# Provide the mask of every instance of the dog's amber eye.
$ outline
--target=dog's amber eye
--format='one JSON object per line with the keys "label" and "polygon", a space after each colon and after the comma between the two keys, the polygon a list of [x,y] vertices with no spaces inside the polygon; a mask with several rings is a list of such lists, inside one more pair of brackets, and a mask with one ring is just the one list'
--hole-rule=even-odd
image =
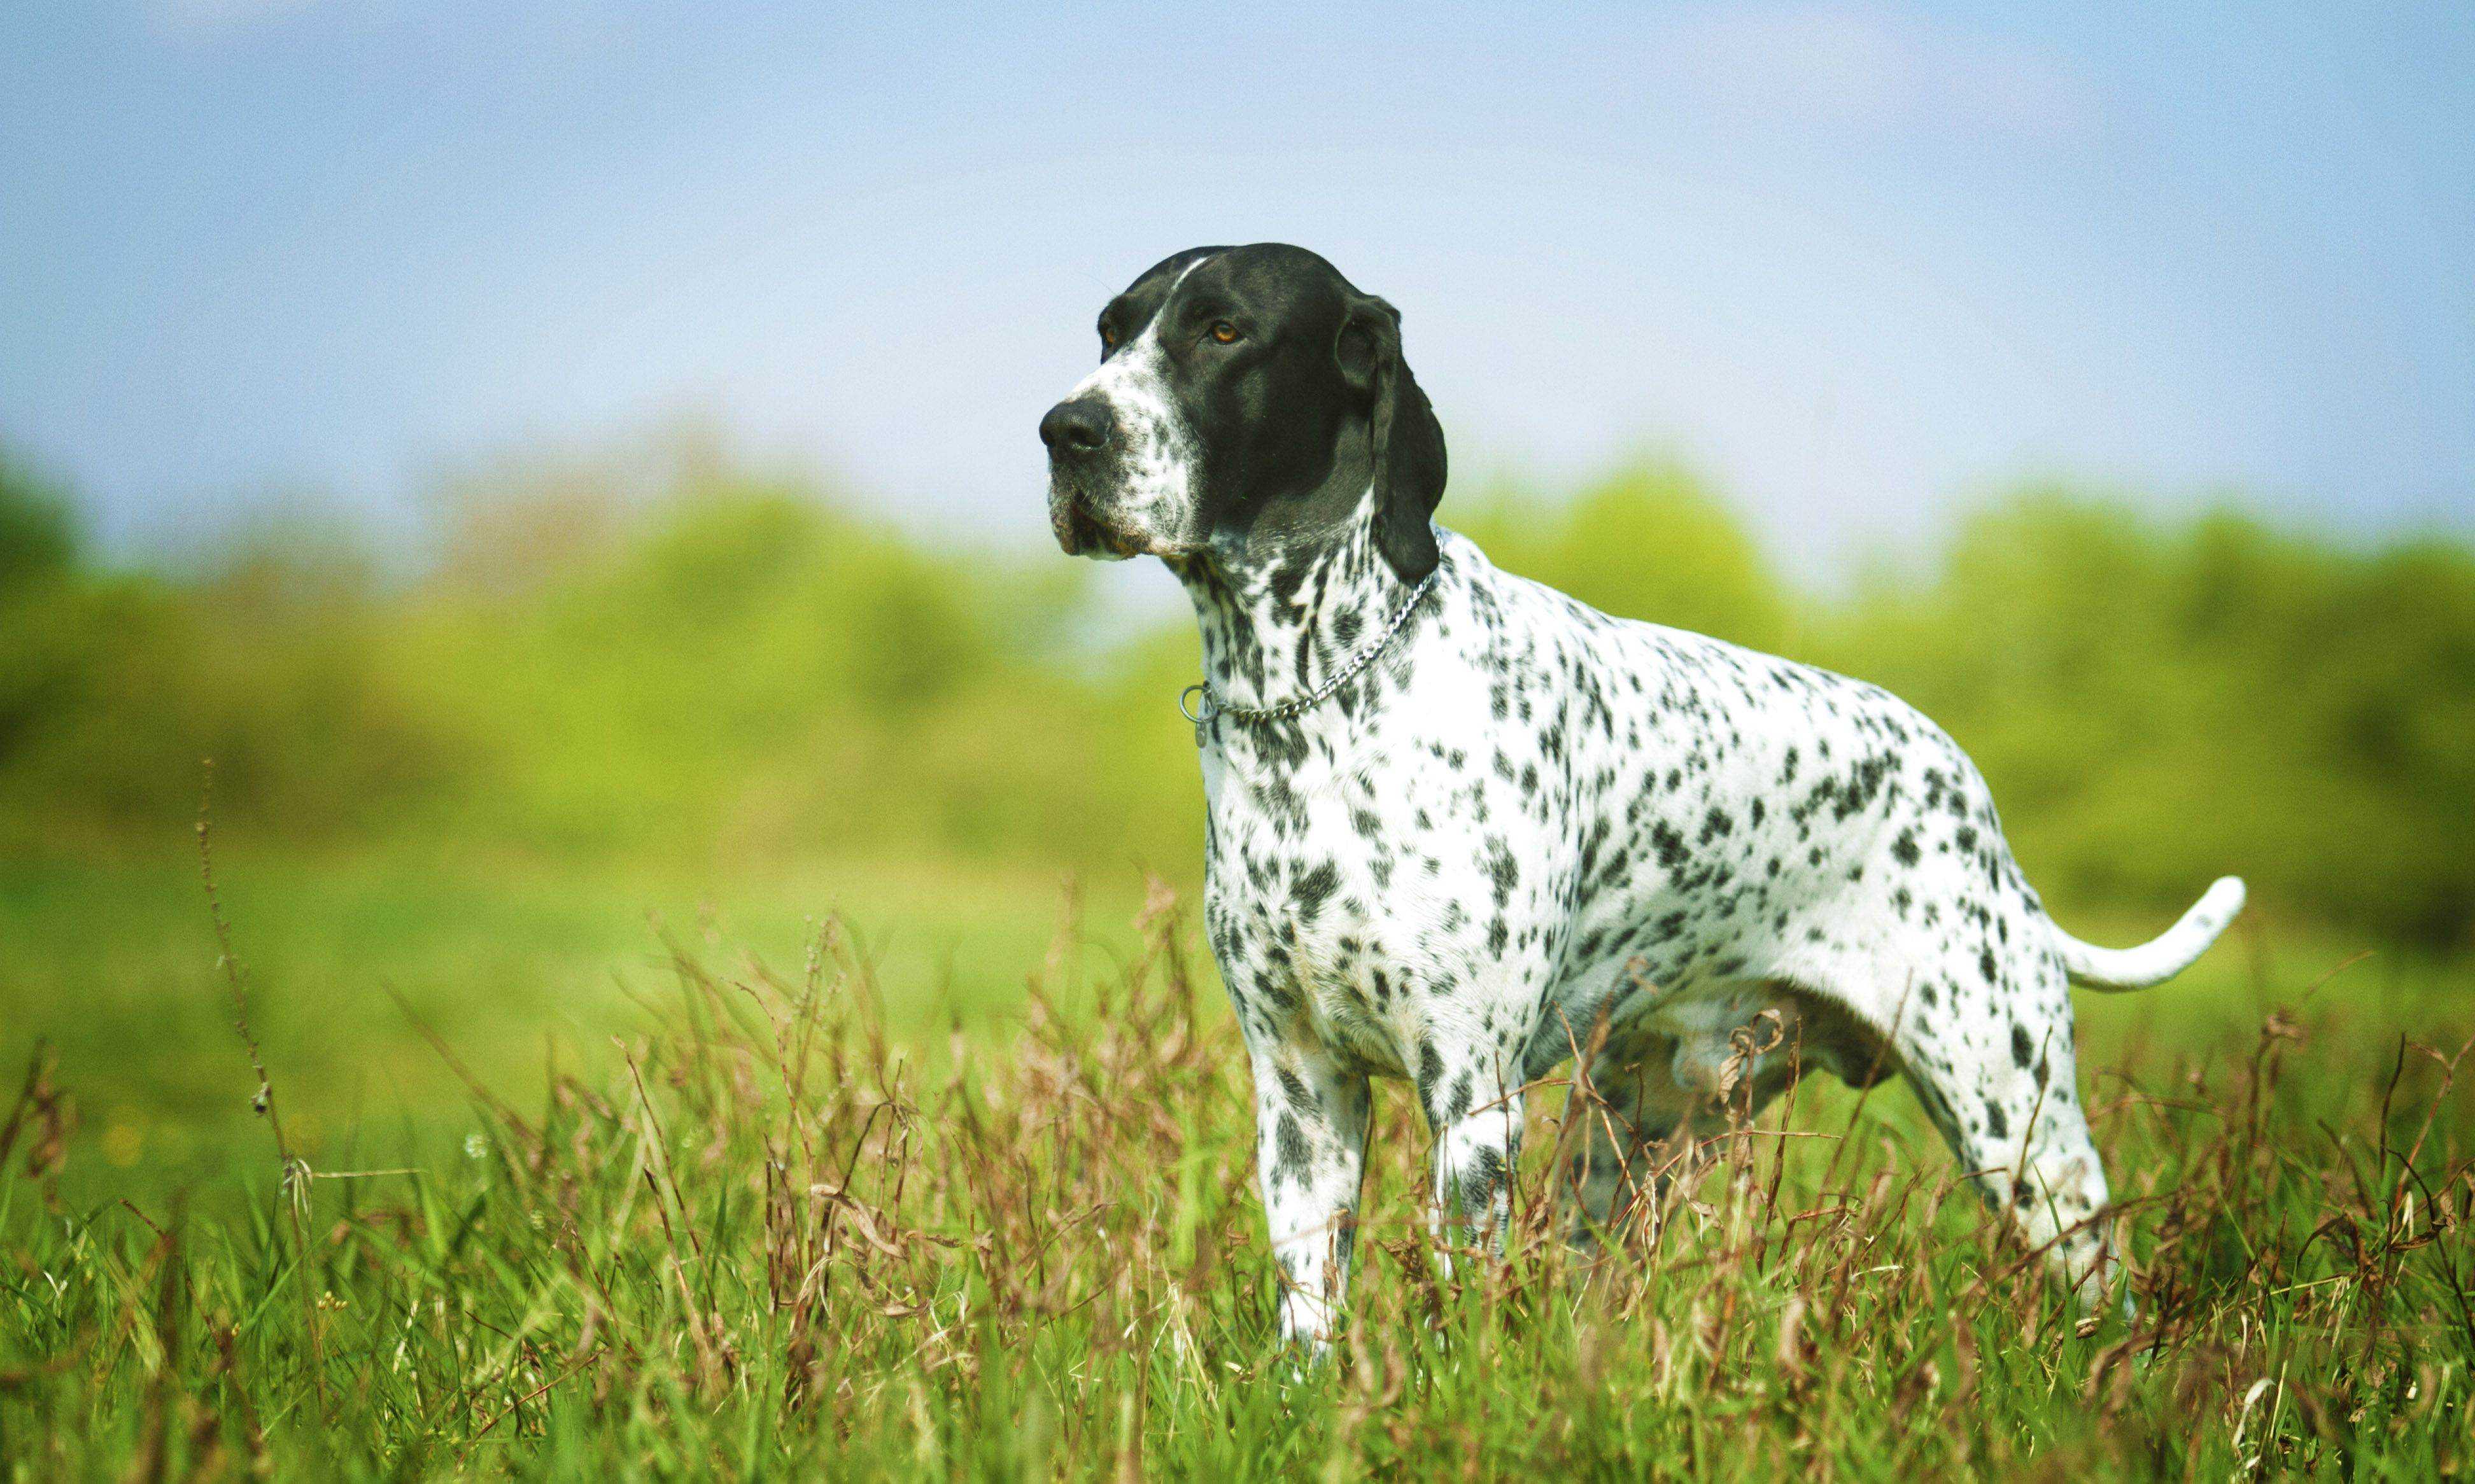
{"label": "dog's amber eye", "polygon": [[1103,328],[1098,333],[1104,349],[1114,349],[1117,342],[1117,337],[1113,330]]}
{"label": "dog's amber eye", "polygon": [[1212,339],[1220,344],[1231,344],[1238,338],[1238,329],[1231,323],[1224,320],[1214,322],[1210,328],[1209,333]]}

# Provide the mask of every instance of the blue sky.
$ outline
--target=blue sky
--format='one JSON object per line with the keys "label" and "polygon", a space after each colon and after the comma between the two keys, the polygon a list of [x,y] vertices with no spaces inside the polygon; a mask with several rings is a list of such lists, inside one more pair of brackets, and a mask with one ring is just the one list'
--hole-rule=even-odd
{"label": "blue sky", "polygon": [[2021,475],[2064,474],[2169,505],[2235,495],[2279,517],[2357,533],[2475,525],[2475,7],[1846,6],[1496,9],[981,7],[971,10],[381,0],[27,0],[0,32],[0,435],[79,483],[109,538],[144,545],[208,528],[274,490],[311,491],[408,527],[437,470],[508,445],[588,440],[687,415],[827,470],[904,520],[1031,544],[1045,539],[1037,415],[1089,367],[1096,307],[1145,264],[1192,242],[1287,239],[1312,246],[1404,309],[1409,355],[1444,413],[1459,468],[1581,474],[1639,448],[1680,452],[1729,490],[1786,559],[1810,571],[1939,528],[1948,506]]}

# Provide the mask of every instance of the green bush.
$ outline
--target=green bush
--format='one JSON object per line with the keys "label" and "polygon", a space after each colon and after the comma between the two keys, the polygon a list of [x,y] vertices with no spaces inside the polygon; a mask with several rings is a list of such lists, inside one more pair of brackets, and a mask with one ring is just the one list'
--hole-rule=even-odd
{"label": "green bush", "polygon": [[[1067,864],[1187,866],[1201,838],[1194,764],[1169,701],[1193,671],[1194,638],[1181,614],[1127,622],[1099,606],[1090,568],[922,540],[858,516],[809,481],[761,474],[694,450],[665,458],[472,475],[457,485],[434,561],[402,577],[333,534],[268,526],[190,571],[117,571],[83,551],[66,498],[0,462],[0,837],[23,848],[79,852],[174,838],[195,813],[200,757],[216,758],[223,816],[257,835],[329,846],[414,841],[715,865],[814,855],[941,855]],[[2273,909],[2455,945],[2475,920],[2475,555],[2431,540],[2365,551],[2224,511],[2170,522],[2058,490],[2026,490],[1980,509],[1932,559],[1830,600],[1792,591],[1724,504],[1684,470],[1654,463],[1622,470],[1567,497],[1508,486],[1457,498],[1448,512],[1500,562],[1604,607],[1786,652],[1887,685],[1948,727],[1989,775],[2032,878],[2058,898],[2164,909],[2227,869],[2249,876]]]}
{"label": "green bush", "polygon": [[2475,905],[2475,557],[2425,542],[2366,553],[2276,532],[2222,510],[2176,525],[2138,520],[2120,508],[2040,490],[1986,510],[1968,523],[1926,581],[1884,583],[1825,623],[1814,646],[1823,661],[1885,684],[1943,722],[1987,772],[2032,879],[2068,897],[2170,902],[2224,870],[2244,874],[2269,903],[2441,943],[2463,940]]}

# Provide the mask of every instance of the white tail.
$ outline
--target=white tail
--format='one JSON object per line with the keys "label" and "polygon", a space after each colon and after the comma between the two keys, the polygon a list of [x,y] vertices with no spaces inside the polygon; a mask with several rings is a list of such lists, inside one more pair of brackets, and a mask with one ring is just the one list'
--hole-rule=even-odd
{"label": "white tail", "polygon": [[2085,943],[2057,927],[2052,928],[2059,952],[2071,980],[2083,986],[2111,993],[2149,987],[2182,971],[2209,948],[2244,904],[2245,888],[2239,877],[2218,878],[2169,931],[2148,942],[2129,949],[2107,949]]}

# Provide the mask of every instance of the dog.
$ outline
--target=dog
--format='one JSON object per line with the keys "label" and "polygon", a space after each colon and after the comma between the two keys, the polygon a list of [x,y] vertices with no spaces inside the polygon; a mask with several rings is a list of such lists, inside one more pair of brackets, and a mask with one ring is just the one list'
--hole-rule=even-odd
{"label": "dog", "polygon": [[1101,364],[1042,418],[1053,530],[1066,554],[1160,557],[1190,595],[1201,630],[1204,679],[1179,702],[1194,724],[1207,800],[1205,924],[1252,1063],[1262,1199],[1281,1281],[1280,1333],[1315,1350],[1329,1341],[1348,1277],[1374,1075],[1409,1080],[1434,1133],[1433,1197],[1442,1233],[1502,1248],[1525,1088],[1603,1034],[1589,1081],[1608,1108],[1574,1156],[1575,1241],[1586,1246],[1629,1216],[1658,1150],[1684,1147],[1815,1064],[1858,1084],[1901,1072],[1982,1194],[2087,1310],[2114,1286],[2106,1179],[2077,1098],[2070,984],[2115,991],[2158,984],[2200,956],[2242,907],[2242,884],[2219,879],[2166,935],[2128,951],[2084,944],[2051,921],[2007,848],[1985,780],[1944,731],[1880,688],[1693,634],[1611,617],[1492,566],[1474,544],[1433,523],[1448,474],[1443,430],[1403,354],[1400,314],[1309,250],[1263,244],[1183,251],[1147,270],[1100,312]]}

